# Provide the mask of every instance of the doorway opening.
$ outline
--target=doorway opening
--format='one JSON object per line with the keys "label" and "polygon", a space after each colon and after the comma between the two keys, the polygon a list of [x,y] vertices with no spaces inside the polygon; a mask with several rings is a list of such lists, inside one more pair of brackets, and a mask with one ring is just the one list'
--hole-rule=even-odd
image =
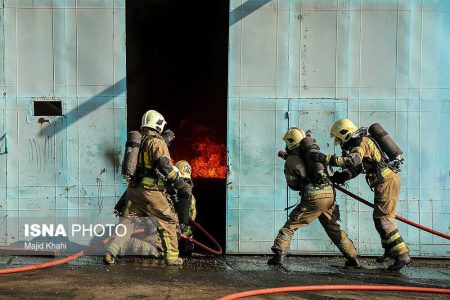
{"label": "doorway opening", "polygon": [[193,167],[194,194],[197,200],[198,222],[214,236],[223,248],[225,244],[225,224],[226,206],[225,201],[227,107],[228,31],[229,0],[178,1],[174,0],[126,0],[127,99],[127,130],[139,130],[142,115],[149,109],[157,110],[164,116],[168,123],[166,127],[174,131],[176,136],[169,149],[173,160],[187,160]]}

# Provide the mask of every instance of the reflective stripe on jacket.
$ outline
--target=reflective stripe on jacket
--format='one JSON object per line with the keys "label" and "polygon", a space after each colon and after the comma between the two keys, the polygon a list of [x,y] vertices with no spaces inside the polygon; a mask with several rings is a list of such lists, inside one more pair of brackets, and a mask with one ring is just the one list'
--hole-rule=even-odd
{"label": "reflective stripe on jacket", "polygon": [[170,162],[170,156],[168,148],[166,144],[160,135],[154,132],[149,133],[145,132],[144,135],[144,144],[142,148],[143,154],[139,158],[139,164],[142,164],[141,159],[144,158],[144,168],[145,166],[144,177],[141,183],[144,188],[154,189],[165,190],[165,183],[157,174],[157,170],[154,161],[158,158],[163,156],[167,157]]}

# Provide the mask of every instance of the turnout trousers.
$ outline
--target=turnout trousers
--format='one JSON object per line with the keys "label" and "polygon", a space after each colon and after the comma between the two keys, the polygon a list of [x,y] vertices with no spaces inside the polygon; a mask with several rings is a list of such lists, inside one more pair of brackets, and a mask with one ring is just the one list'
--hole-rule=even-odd
{"label": "turnout trousers", "polygon": [[272,247],[272,250],[278,249],[284,252],[288,252],[293,235],[296,230],[307,225],[317,218],[318,218],[322,226],[329,237],[346,258],[351,258],[356,257],[357,253],[353,243],[345,232],[340,229],[340,225],[337,223],[339,219],[339,207],[335,203],[333,193],[325,193],[321,194],[302,197],[300,204],[290,213],[289,218],[285,225],[280,229]]}
{"label": "turnout trousers", "polygon": [[127,201],[132,201],[129,210],[129,216],[122,218],[121,222],[127,229],[127,233],[123,236],[114,236],[111,241],[108,247],[108,252],[113,255],[117,255],[126,242],[130,237],[136,226],[136,217],[150,217],[156,226],[161,241],[165,259],[170,260],[176,259],[179,254],[177,233],[178,219],[176,215],[163,192],[158,190],[153,190],[140,186],[135,187],[129,187],[127,191]]}
{"label": "turnout trousers", "polygon": [[396,257],[402,254],[409,252],[409,250],[400,233],[397,227],[395,219],[400,188],[400,175],[391,171],[390,174],[385,177],[383,183],[374,186],[375,193],[374,198],[374,205],[373,218],[376,229],[380,235],[382,246],[385,250],[385,256],[390,257]]}

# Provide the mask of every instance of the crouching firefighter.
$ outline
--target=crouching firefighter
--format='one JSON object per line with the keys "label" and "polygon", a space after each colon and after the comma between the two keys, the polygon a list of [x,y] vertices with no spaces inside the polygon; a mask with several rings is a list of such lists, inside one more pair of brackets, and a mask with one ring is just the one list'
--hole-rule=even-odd
{"label": "crouching firefighter", "polygon": [[366,181],[374,192],[374,202],[373,221],[380,236],[385,255],[376,261],[383,262],[391,257],[396,261],[387,268],[391,271],[397,271],[410,263],[409,250],[397,227],[395,219],[400,188],[399,166],[403,161],[401,149],[397,146],[380,124],[376,123],[368,128],[357,128],[350,119],[341,119],[332,126],[330,136],[335,139],[335,144],[339,144],[343,151],[343,156],[330,155],[326,156],[320,152],[317,156],[317,161],[323,162],[329,165],[342,168],[342,172],[336,172],[331,178],[335,183],[342,184],[362,173],[366,174]]}
{"label": "crouching firefighter", "polygon": [[285,178],[289,187],[293,190],[298,191],[301,197],[301,201],[290,214],[288,220],[280,230],[271,249],[274,253],[273,257],[267,261],[269,265],[282,265],[286,254],[289,250],[290,245],[294,232],[298,229],[311,223],[314,219],[318,218],[327,235],[342,253],[347,260],[345,264],[348,267],[361,267],[357,259],[357,251],[353,243],[345,232],[340,229],[340,225],[336,222],[339,220],[339,209],[335,202],[335,193],[326,173],[325,166],[321,163],[314,163],[311,159],[311,154],[320,150],[315,141],[310,136],[306,136],[302,130],[294,127],[289,129],[284,136],[283,139],[286,143],[287,152],[285,156],[286,161],[284,167]]}
{"label": "crouching firefighter", "polygon": [[[183,191],[175,190],[171,193],[171,199],[174,204],[175,209],[178,216],[180,229],[181,233],[189,237],[193,238],[193,232],[190,225],[190,220],[195,220],[197,212],[196,211],[196,201],[194,196],[192,193],[193,187],[193,183],[191,178],[192,174],[192,169],[189,163],[184,160],[176,162],[175,166],[179,171],[180,178],[186,183],[186,187]],[[180,255],[184,257],[191,257],[194,247],[193,243],[184,239],[179,239],[179,245]]]}
{"label": "crouching firefighter", "polygon": [[[114,259],[126,242],[131,236],[139,221],[154,222],[161,240],[166,265],[181,265],[183,260],[179,257],[177,234],[178,219],[166,197],[166,190],[169,185],[181,193],[187,194],[187,185],[180,177],[171,163],[168,147],[161,135],[166,122],[162,115],[156,111],[150,110],[143,115],[141,127],[142,139],[140,143],[136,174],[132,177],[126,193],[126,201],[121,210],[121,222],[127,229],[126,234],[122,236],[114,236],[107,247],[107,251],[103,258],[105,263],[109,264],[114,263]],[[159,174],[166,178],[165,182]]]}

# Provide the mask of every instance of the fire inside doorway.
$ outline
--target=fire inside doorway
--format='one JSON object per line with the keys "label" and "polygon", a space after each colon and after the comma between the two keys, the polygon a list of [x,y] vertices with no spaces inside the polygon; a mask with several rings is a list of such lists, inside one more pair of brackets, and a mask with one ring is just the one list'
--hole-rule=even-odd
{"label": "fire inside doorway", "polygon": [[[167,127],[174,131],[176,136],[170,148],[173,161],[188,160],[193,168],[194,194],[197,200],[198,221],[214,236],[223,248],[225,241],[225,198],[226,150],[227,71],[228,31],[228,1],[224,0],[185,1],[135,0],[126,0],[127,94],[127,122],[128,130],[139,130],[142,114],[151,108],[160,112],[168,122]],[[203,237],[198,237],[201,242]]]}

